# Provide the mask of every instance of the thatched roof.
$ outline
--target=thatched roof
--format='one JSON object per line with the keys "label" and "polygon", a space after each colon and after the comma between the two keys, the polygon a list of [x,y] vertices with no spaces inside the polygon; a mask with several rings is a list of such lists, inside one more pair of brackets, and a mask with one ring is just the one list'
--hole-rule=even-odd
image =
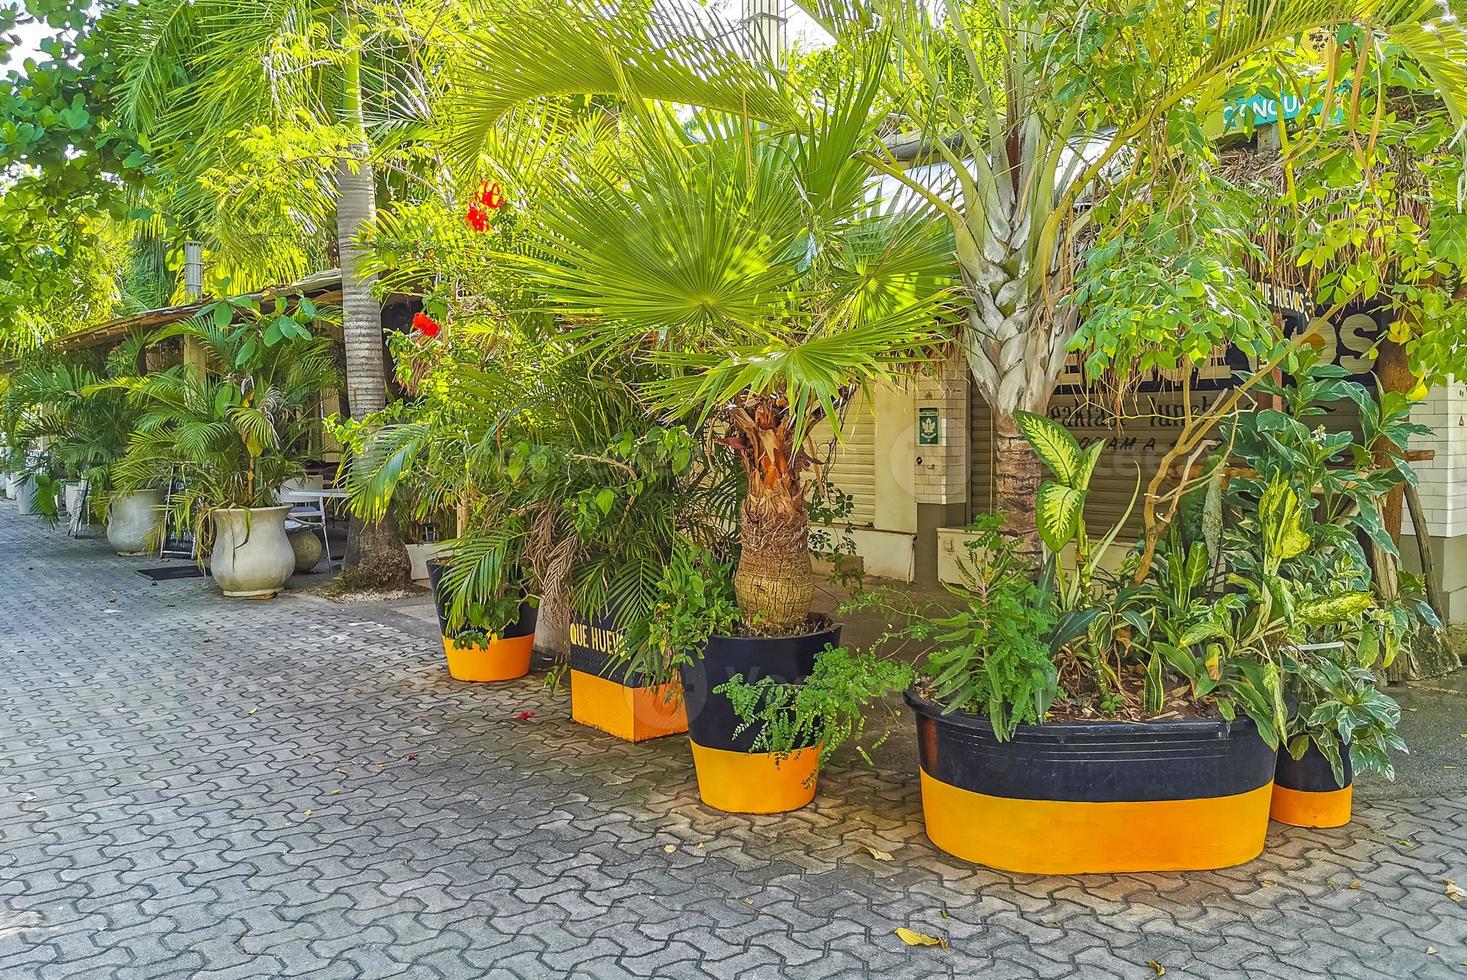
{"label": "thatched roof", "polygon": [[[195,302],[145,311],[114,319],[59,338],[53,346],[65,350],[79,350],[117,342],[138,331],[150,330],[185,320],[215,300],[201,300]],[[267,287],[248,295],[261,300],[284,294],[303,294],[314,301],[339,302],[341,291],[341,274],[338,268],[315,273],[291,284]]]}

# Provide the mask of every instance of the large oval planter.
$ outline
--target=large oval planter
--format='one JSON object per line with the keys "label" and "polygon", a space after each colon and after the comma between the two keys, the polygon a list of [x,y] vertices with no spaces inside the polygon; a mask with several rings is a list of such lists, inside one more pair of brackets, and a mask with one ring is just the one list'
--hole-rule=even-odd
{"label": "large oval planter", "polygon": [[20,477],[15,487],[15,495],[18,502],[18,512],[22,515],[30,515],[36,512],[37,487],[35,477],[28,474]]}
{"label": "large oval planter", "polygon": [[115,497],[109,505],[106,535],[109,544],[118,555],[130,556],[150,553],[159,546],[163,525],[163,491],[156,489],[146,489]]}
{"label": "large oval planter", "polygon": [[628,674],[616,656],[621,642],[621,632],[611,617],[604,614],[589,616],[573,612],[569,623],[570,683],[572,720],[625,740],[636,742],[688,731],[680,682],[658,684],[644,674],[635,672]]}
{"label": "large oval planter", "polygon": [[512,680],[528,674],[533,653],[534,636],[538,613],[537,606],[527,598],[520,604],[516,621],[490,637],[485,644],[461,642],[449,635],[447,607],[439,593],[439,583],[444,567],[441,562],[431,559],[426,563],[449,672],[454,679],[465,681],[488,682]]}
{"label": "large oval planter", "polygon": [[726,696],[713,690],[738,673],[749,683],[769,676],[782,683],[800,683],[813,670],[816,657],[829,645],[839,645],[840,627],[826,621],[806,635],[790,637],[710,637],[701,659],[681,668],[688,727],[700,795],[706,805],[728,812],[753,813],[783,812],[803,807],[812,800],[816,791],[820,746],[805,746],[781,757],[777,753],[751,751],[759,732],[755,725],[739,732],[742,723]]}
{"label": "large oval planter", "polygon": [[1010,741],[999,741],[986,718],[963,713],[943,714],[940,706],[908,692],[905,698],[916,714],[924,816],[928,838],[947,853],[990,867],[1023,873],[1065,874],[1214,869],[1244,863],[1261,854],[1267,829],[1275,756],[1251,721],[1189,720],[1150,722],[1059,723],[1020,727]]}
{"label": "large oval planter", "polygon": [[1339,827],[1349,823],[1352,814],[1353,772],[1347,745],[1341,749],[1344,783],[1337,782],[1328,760],[1312,742],[1300,760],[1294,760],[1285,747],[1278,752],[1270,814],[1272,819],[1289,825],[1305,827]]}
{"label": "large oval planter", "polygon": [[296,557],[283,525],[291,506],[277,506],[260,508],[224,508],[209,512],[215,538],[209,558],[211,575],[226,597],[267,598],[276,594],[295,570]]}

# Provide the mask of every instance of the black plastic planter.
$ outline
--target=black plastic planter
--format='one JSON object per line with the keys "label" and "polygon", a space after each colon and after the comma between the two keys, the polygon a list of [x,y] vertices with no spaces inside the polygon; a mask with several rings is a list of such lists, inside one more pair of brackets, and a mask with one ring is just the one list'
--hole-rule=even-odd
{"label": "black plastic planter", "polygon": [[1300,760],[1295,760],[1282,745],[1278,753],[1270,816],[1280,822],[1301,827],[1338,827],[1349,823],[1352,814],[1353,773],[1348,746],[1341,746],[1344,784],[1337,782],[1329,761],[1312,742]]}
{"label": "black plastic planter", "polygon": [[986,718],[963,713],[943,714],[942,707],[909,691],[905,698],[916,714],[924,814],[928,836],[938,847],[961,858],[1004,870],[1051,874],[1213,869],[1247,862],[1262,852],[1267,825],[1275,756],[1251,721],[1189,720],[1150,722],[1059,723],[1020,727],[1010,741],[999,741]]}
{"label": "black plastic planter", "polygon": [[573,720],[629,741],[639,741],[687,731],[687,724],[678,683],[658,684],[644,674],[626,672],[622,663],[612,656],[620,645],[621,633],[611,616],[603,614],[588,617],[573,612],[569,626],[570,683]]}
{"label": "black plastic planter", "polygon": [[[495,635],[507,639],[533,635],[537,624],[538,610],[536,605],[527,597],[519,606],[517,620]],[[443,563],[435,559],[429,559],[426,563],[429,579],[441,632],[445,636],[449,635],[447,602],[440,595],[438,587],[444,568]]]}
{"label": "black plastic planter", "polygon": [[751,683],[769,676],[782,683],[799,683],[812,672],[816,658],[828,645],[839,645],[841,628],[823,617],[811,622],[813,632],[793,637],[711,637],[700,660],[681,669],[688,725],[701,797],[707,805],[730,812],[771,813],[795,809],[810,802],[814,794],[820,747],[802,747],[780,758],[773,753],[751,751],[759,731],[754,727],[738,733],[741,722],[726,696],[713,690],[738,674]]}

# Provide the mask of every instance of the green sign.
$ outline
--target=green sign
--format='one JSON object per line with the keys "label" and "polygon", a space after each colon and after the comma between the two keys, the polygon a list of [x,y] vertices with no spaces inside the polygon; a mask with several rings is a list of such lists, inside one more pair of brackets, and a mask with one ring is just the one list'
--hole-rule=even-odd
{"label": "green sign", "polygon": [[918,412],[918,427],[917,444],[923,446],[935,446],[940,445],[940,424],[939,409],[935,407],[919,407]]}

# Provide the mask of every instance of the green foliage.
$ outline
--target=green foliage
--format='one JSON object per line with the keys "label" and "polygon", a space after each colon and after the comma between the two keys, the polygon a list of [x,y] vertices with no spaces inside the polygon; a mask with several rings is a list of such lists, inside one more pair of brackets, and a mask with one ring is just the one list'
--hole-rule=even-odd
{"label": "green foliage", "polygon": [[[174,496],[173,517],[177,526],[191,529],[201,544],[200,557],[205,557],[212,538],[208,517],[216,509],[276,506],[282,483],[302,475],[309,434],[316,424],[320,391],[340,383],[330,340],[323,337],[278,336],[272,344],[265,341],[283,312],[259,315],[250,305],[232,302],[155,333],[149,341],[155,344],[180,336],[199,344],[207,360],[203,370],[182,364],[146,376],[126,378],[97,386],[95,391],[124,391],[139,413],[125,453],[113,468],[113,484],[117,493],[165,487],[173,480],[181,481],[184,490]],[[292,317],[309,324],[329,313],[318,308],[312,316],[296,305]],[[215,313],[220,309],[247,314],[238,325]]]}
{"label": "green foliage", "polygon": [[681,667],[700,658],[710,636],[733,635],[741,618],[733,591],[731,562],[719,558],[714,552],[687,541],[678,541],[654,589],[654,600],[650,614],[629,624],[624,633],[627,673],[637,672],[660,684],[676,678]]}
{"label": "green foliage", "polygon": [[1329,761],[1338,785],[1344,783],[1342,753],[1348,753],[1355,771],[1379,773],[1390,780],[1395,774],[1387,751],[1407,752],[1406,743],[1395,733],[1401,714],[1397,703],[1378,688],[1371,668],[1375,664],[1363,645],[1347,642],[1296,646],[1286,650],[1286,690],[1294,705],[1283,737],[1287,749],[1296,760],[1302,757],[1312,743]]}
{"label": "green foliage", "polygon": [[989,515],[972,525],[967,554],[959,559],[964,584],[947,588],[962,602],[957,610],[906,606],[895,596],[877,593],[853,600],[850,607],[884,612],[902,617],[906,621],[893,635],[934,645],[917,671],[916,690],[952,711],[984,714],[1000,739],[1010,738],[1018,725],[1040,723],[1061,691],[1053,652],[1069,639],[1056,629],[1061,623],[1052,610],[1050,600],[1031,579],[1031,570],[1016,553],[1013,539],[1000,533],[1001,518]]}
{"label": "green foliage", "polygon": [[[1394,552],[1379,515],[1378,502],[1391,488],[1415,477],[1401,458],[1381,463],[1369,448],[1383,432],[1399,447],[1424,428],[1407,420],[1408,404],[1397,395],[1377,398],[1307,350],[1285,363],[1282,379],[1261,385],[1281,406],[1237,415],[1222,436],[1244,473],[1228,477],[1225,491],[1216,459],[1204,494],[1220,508],[1214,524],[1198,533],[1176,526],[1146,581],[1117,595],[1118,620],[1130,628],[1125,640],[1136,654],[1184,678],[1194,702],[1213,703],[1227,717],[1246,713],[1272,745],[1283,741],[1298,756],[1311,738],[1336,765],[1352,730],[1359,733],[1361,769],[1388,772],[1385,750],[1398,747],[1391,701],[1375,689],[1374,668],[1388,666],[1403,643],[1435,618],[1409,581],[1394,597],[1381,593],[1360,540],[1373,541],[1380,552]],[[1359,431],[1329,431],[1321,424],[1327,406],[1342,404],[1359,410]],[[1165,695],[1148,684],[1147,710],[1162,710]]]}
{"label": "green foliage", "polygon": [[891,692],[903,690],[913,682],[913,668],[869,651],[855,653],[829,644],[817,657],[813,671],[802,684],[780,683],[767,676],[751,684],[738,673],[713,691],[726,695],[742,722],[737,732],[755,731],[753,750],[786,755],[802,747],[819,746],[822,763],[847,743],[853,743],[864,759],[870,762],[869,751],[879,747],[891,733],[884,730],[869,746],[863,745],[867,722],[864,708]]}
{"label": "green foliage", "polygon": [[112,465],[124,451],[139,413],[123,392],[105,383],[135,373],[142,346],[141,337],[133,337],[119,345],[103,362],[94,352],[62,353],[44,347],[24,357],[9,377],[0,414],[0,428],[16,456],[29,458],[32,474],[49,479],[87,481],[91,503],[107,497]]}

